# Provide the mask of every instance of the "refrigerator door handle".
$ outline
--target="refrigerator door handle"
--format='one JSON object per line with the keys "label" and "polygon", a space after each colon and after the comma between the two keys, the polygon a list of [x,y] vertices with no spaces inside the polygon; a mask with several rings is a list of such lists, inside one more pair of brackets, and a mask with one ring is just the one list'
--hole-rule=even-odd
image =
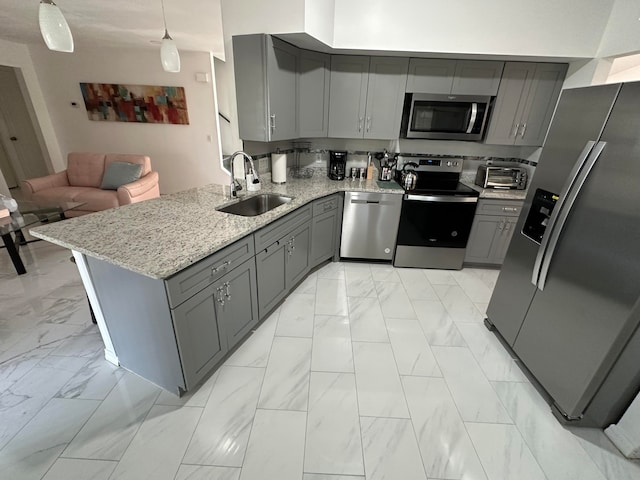
{"label": "refrigerator door handle", "polygon": [[542,291],[545,285],[549,268],[555,252],[556,247],[566,221],[577,198],[581,190],[593,167],[596,163],[606,146],[607,142],[600,141],[596,144],[580,172],[576,181],[557,218],[558,227],[554,229],[549,240],[548,252],[545,256],[542,265],[538,285],[538,289]]}
{"label": "refrigerator door handle", "polygon": [[553,210],[539,247],[533,269],[531,282],[538,287],[541,270],[552,232],[553,233],[560,211],[562,211],[568,195],[576,181],[576,180],[588,158],[597,142],[589,140],[586,144],[578,158],[560,193],[558,201]]}

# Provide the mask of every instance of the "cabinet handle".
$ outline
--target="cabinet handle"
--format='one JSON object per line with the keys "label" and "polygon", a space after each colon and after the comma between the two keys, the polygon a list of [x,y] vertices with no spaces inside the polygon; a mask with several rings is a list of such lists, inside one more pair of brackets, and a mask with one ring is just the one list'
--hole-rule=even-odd
{"label": "cabinet handle", "polygon": [[270,117],[270,123],[271,133],[273,133],[275,131],[276,127],[276,116],[275,114],[271,114]]}
{"label": "cabinet handle", "polygon": [[367,133],[370,132],[371,122],[371,117],[369,116],[367,116],[366,121],[366,131]]}
{"label": "cabinet handle", "polygon": [[228,261],[225,261],[222,265],[216,266],[211,268],[211,272],[212,274],[216,273],[222,269],[226,269],[230,264],[232,262]]}
{"label": "cabinet handle", "polygon": [[218,298],[216,299],[221,306],[224,306],[225,302],[225,300],[223,296],[223,286],[220,286],[216,288],[216,290],[218,293]]}
{"label": "cabinet handle", "polygon": [[520,128],[520,123],[518,123],[517,125],[516,123],[514,130],[512,134],[515,137],[517,137],[519,128]]}
{"label": "cabinet handle", "polygon": [[507,222],[505,224],[505,232],[508,232],[510,229],[510,224],[511,223]]}
{"label": "cabinet handle", "polygon": [[359,117],[358,122],[358,132],[360,132],[362,131],[362,127],[363,117]]}
{"label": "cabinet handle", "polygon": [[230,287],[230,283],[228,282],[226,282],[223,284],[225,288],[225,296],[226,300],[231,300]]}
{"label": "cabinet handle", "polygon": [[524,136],[526,129],[527,125],[525,122],[522,126],[522,130],[520,134],[521,138],[524,138]]}
{"label": "cabinet handle", "polygon": [[504,219],[503,222],[502,220],[498,226],[498,230],[502,231],[504,230],[504,226],[505,224]]}
{"label": "cabinet handle", "polygon": [[517,212],[517,208],[515,207],[503,207],[503,211],[506,212]]}

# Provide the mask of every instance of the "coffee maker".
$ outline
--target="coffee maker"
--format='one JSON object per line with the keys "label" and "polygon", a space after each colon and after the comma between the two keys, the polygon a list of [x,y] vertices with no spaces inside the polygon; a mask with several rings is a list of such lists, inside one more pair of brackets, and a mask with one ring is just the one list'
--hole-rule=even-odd
{"label": "coffee maker", "polygon": [[333,180],[344,180],[345,176],[347,155],[347,151],[330,151],[330,157],[328,173],[328,177]]}

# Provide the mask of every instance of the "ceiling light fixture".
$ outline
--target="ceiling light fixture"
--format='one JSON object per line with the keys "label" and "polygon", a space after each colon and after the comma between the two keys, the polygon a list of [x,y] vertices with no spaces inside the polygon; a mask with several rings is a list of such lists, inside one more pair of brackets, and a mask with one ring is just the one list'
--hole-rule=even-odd
{"label": "ceiling light fixture", "polygon": [[59,7],[51,0],[41,0],[39,6],[39,25],[42,36],[48,48],[51,50],[70,53],[74,51],[74,43],[72,35],[68,25]]}
{"label": "ceiling light fixture", "polygon": [[164,0],[161,0],[165,33],[162,39],[162,43],[160,51],[161,55],[161,61],[164,71],[175,73],[180,72],[180,68],[181,66],[179,53],[176,44],[169,34],[167,28],[164,4]]}

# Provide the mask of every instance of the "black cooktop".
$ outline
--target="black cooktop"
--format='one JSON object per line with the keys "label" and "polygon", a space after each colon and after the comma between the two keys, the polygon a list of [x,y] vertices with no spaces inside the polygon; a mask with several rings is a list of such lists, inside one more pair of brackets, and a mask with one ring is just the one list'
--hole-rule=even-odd
{"label": "black cooktop", "polygon": [[[420,195],[449,195],[458,196],[479,197],[479,192],[474,189],[459,182],[459,174],[448,173],[417,172],[418,178],[414,189],[405,193]],[[402,187],[400,172],[396,172],[396,181]]]}

